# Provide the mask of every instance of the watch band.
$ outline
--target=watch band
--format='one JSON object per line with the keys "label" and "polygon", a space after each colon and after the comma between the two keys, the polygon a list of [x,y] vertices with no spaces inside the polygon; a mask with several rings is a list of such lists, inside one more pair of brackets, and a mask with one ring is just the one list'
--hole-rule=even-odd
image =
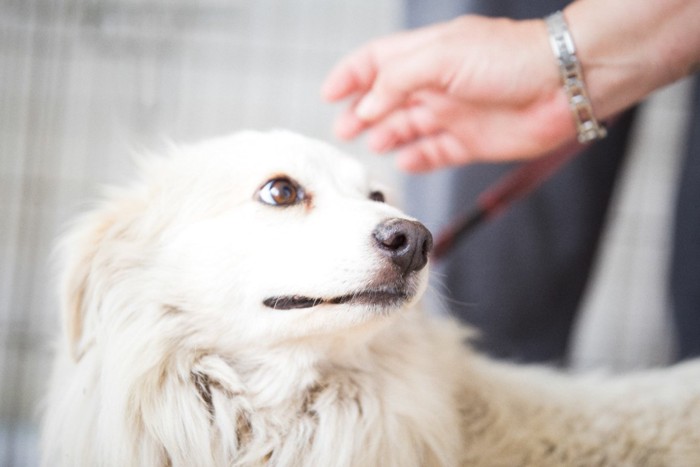
{"label": "watch band", "polygon": [[595,117],[584,80],[582,68],[576,54],[576,49],[570,32],[562,11],[558,11],[545,18],[549,34],[549,41],[559,66],[562,81],[577,129],[577,135],[579,143],[587,143],[594,140],[604,138],[607,133],[606,128]]}

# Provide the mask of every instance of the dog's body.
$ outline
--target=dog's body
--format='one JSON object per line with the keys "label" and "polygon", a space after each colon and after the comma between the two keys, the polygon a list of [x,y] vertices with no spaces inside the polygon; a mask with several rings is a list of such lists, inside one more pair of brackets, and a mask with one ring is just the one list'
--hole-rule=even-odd
{"label": "dog's body", "polygon": [[495,363],[472,353],[464,344],[466,332],[451,320],[423,314],[415,303],[424,289],[430,237],[424,227],[379,200],[360,167],[325,145],[277,131],[269,134],[245,133],[184,149],[149,166],[144,182],[116,194],[103,207],[81,221],[67,239],[63,306],[66,339],[59,348],[43,428],[43,463],[48,466],[227,466],[231,465],[338,466],[482,465],[487,466],[700,465],[700,364],[694,363],[617,379],[568,377],[548,370]]}

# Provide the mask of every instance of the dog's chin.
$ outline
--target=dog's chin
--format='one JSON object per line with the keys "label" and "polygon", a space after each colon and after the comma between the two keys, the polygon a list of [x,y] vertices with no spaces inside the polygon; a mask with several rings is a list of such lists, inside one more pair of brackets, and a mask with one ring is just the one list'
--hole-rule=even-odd
{"label": "dog's chin", "polygon": [[417,288],[415,281],[402,281],[388,285],[363,288],[341,295],[329,296],[283,295],[269,297],[263,300],[263,305],[271,309],[282,310],[307,309],[322,306],[356,306],[381,310],[389,310],[399,308],[407,304],[416,296]]}

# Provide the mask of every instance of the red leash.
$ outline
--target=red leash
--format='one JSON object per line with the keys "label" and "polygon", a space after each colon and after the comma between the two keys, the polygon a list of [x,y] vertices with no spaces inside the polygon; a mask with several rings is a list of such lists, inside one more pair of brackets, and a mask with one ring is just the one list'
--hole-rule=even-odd
{"label": "red leash", "polygon": [[432,260],[440,260],[459,242],[485,221],[491,219],[504,210],[513,202],[524,197],[534,190],[555,173],[558,169],[588,146],[577,141],[572,142],[544,156],[522,164],[503,176],[479,195],[474,206],[449,224],[443,231],[438,234],[432,254]]}

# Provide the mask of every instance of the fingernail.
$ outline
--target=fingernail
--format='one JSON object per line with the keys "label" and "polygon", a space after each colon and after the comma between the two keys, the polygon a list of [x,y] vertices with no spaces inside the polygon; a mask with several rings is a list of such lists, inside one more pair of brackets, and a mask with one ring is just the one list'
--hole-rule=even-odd
{"label": "fingernail", "polygon": [[338,95],[342,94],[338,90],[338,86],[336,82],[327,80],[321,85],[321,96],[324,100],[329,101],[333,101],[338,99]]}
{"label": "fingernail", "polygon": [[421,156],[412,149],[405,149],[397,153],[395,160],[396,167],[405,172],[412,173],[418,173],[426,171],[425,167],[421,163]]}
{"label": "fingernail", "polygon": [[361,121],[351,114],[344,114],[339,116],[334,125],[334,131],[337,137],[344,140],[348,140],[354,138],[362,130],[363,126]]}
{"label": "fingernail", "polygon": [[375,118],[378,114],[380,109],[379,107],[379,103],[375,96],[371,94],[368,94],[361,100],[357,107],[355,112],[358,118],[365,120],[371,120]]}
{"label": "fingernail", "polygon": [[376,152],[381,153],[387,152],[395,147],[398,139],[396,136],[390,133],[383,133],[378,135],[376,134],[371,135],[369,140],[369,144],[370,148]]}

